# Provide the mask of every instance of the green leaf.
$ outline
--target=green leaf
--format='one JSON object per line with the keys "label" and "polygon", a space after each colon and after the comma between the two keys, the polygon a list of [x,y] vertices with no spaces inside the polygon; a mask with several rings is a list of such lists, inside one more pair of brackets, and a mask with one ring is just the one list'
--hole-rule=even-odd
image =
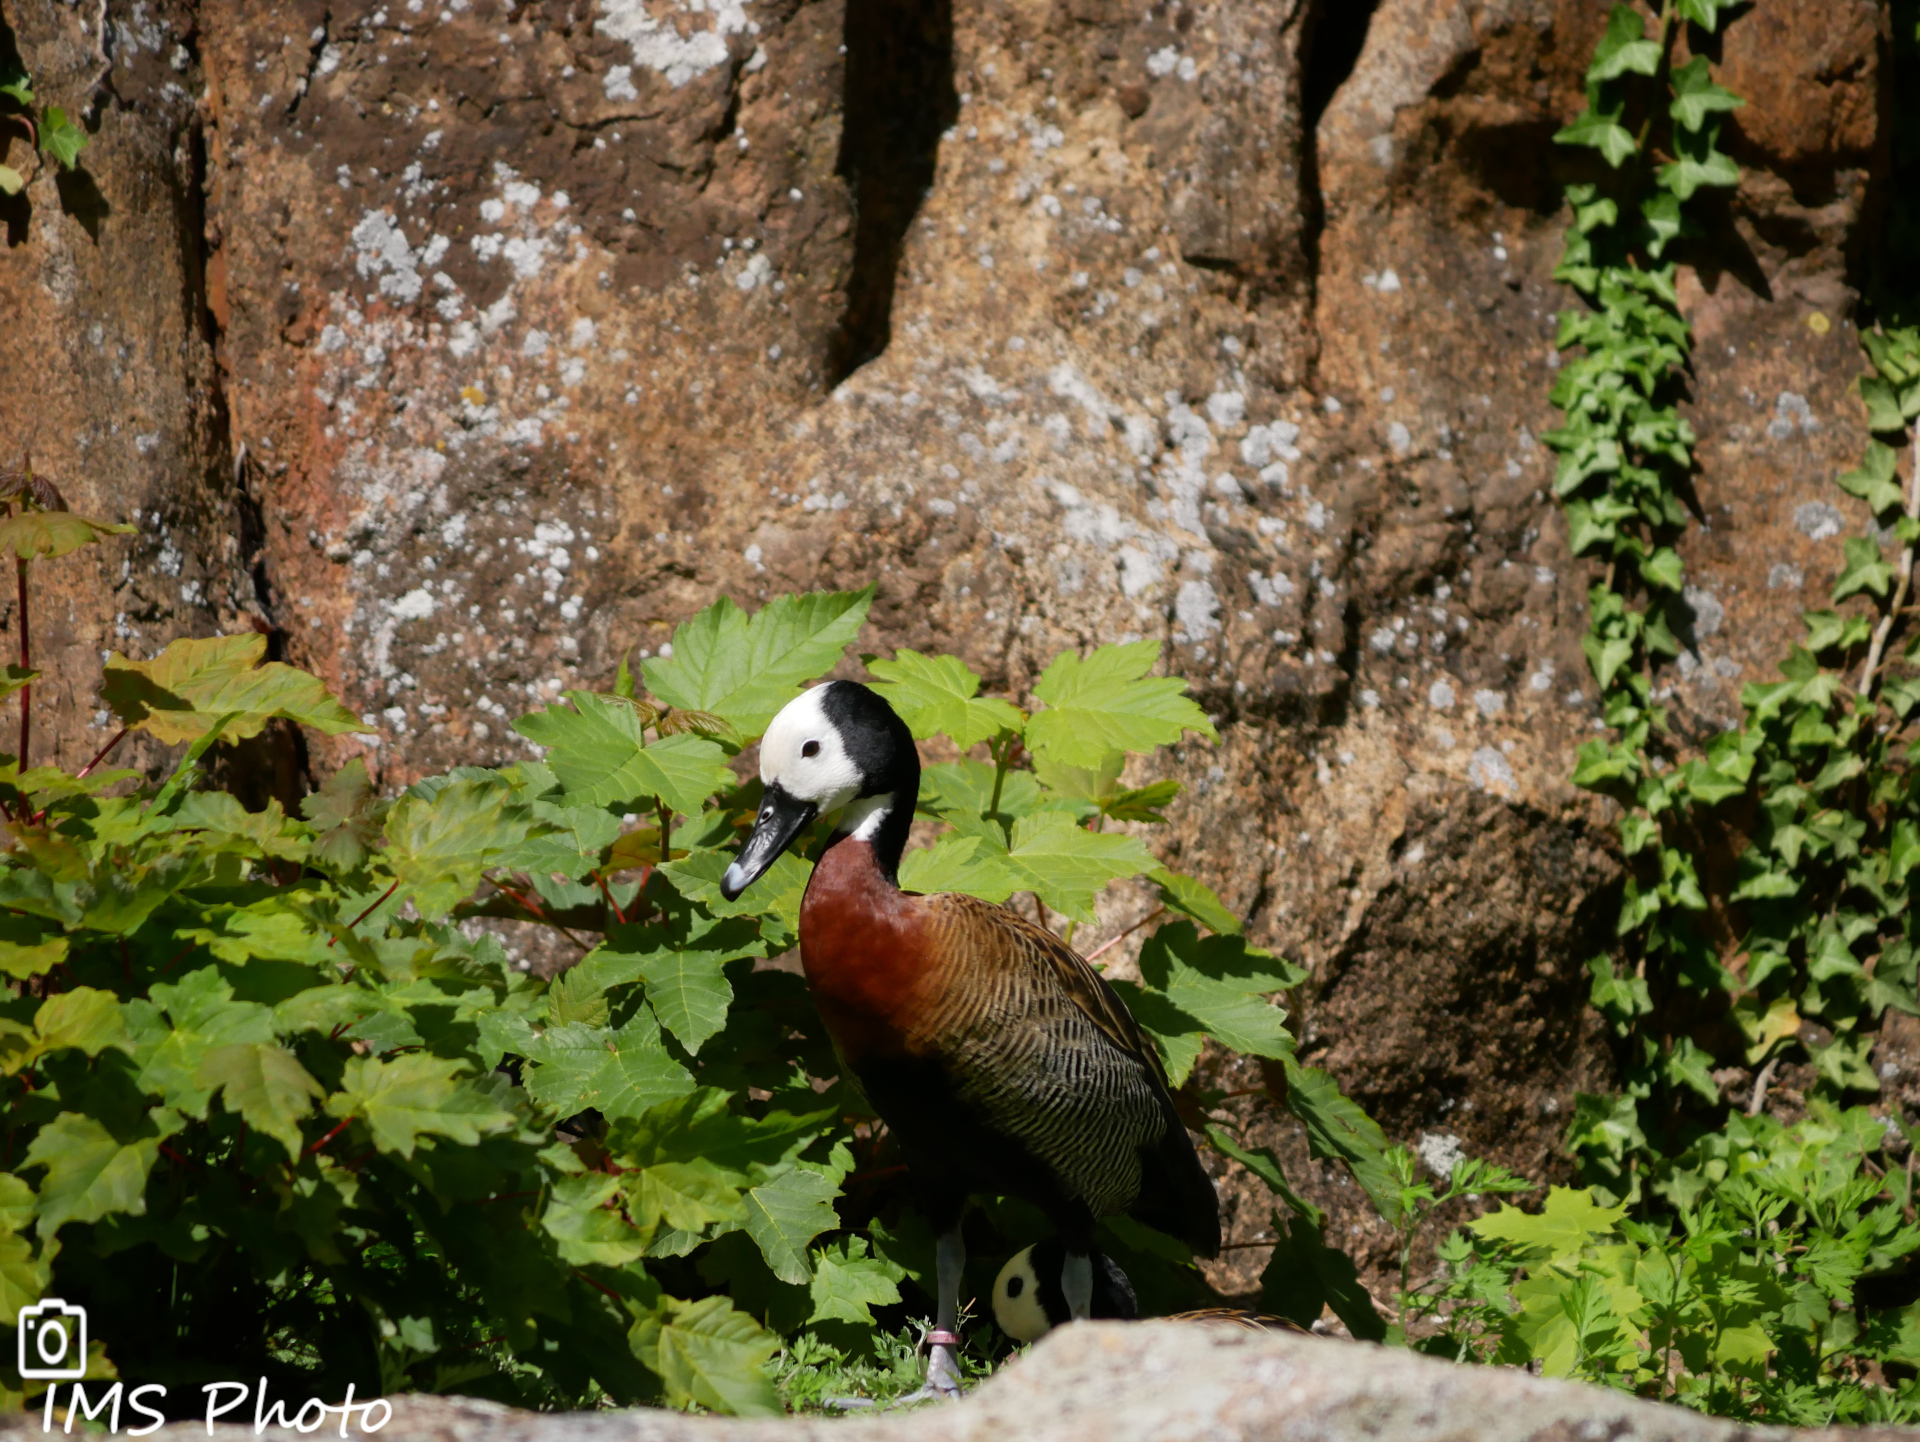
{"label": "green leaf", "polygon": [[1224,906],[1215,892],[1200,881],[1171,871],[1163,867],[1154,871],[1150,876],[1158,886],[1162,905],[1189,916],[1216,933],[1237,936],[1243,932],[1242,921]]}
{"label": "green leaf", "polygon": [[810,1243],[820,1233],[840,1226],[833,1204],[840,1190],[827,1176],[803,1166],[794,1166],[747,1192],[745,1230],[754,1239],[773,1274],[784,1282],[800,1284],[810,1281],[812,1271],[807,1254]]}
{"label": "green leaf", "polygon": [[138,1086],[144,1091],[158,1094],[168,1106],[196,1118],[205,1118],[213,1084],[198,1080],[200,1059],[219,1048],[243,1044],[270,1044],[275,1040],[273,1011],[254,1002],[238,1001],[217,968],[209,966],[190,971],[176,983],[157,983],[150,988],[151,1000],[133,999],[123,1008],[134,1039]]}
{"label": "green leaf", "polygon": [[70,1047],[93,1057],[109,1048],[132,1052],[132,1047],[118,999],[113,993],[83,986],[54,995],[40,1004],[35,1014],[38,1052],[44,1054]]}
{"label": "green leaf", "polygon": [[1027,746],[1067,765],[1099,768],[1113,751],[1144,751],[1177,742],[1188,729],[1216,742],[1219,736],[1203,711],[1187,695],[1184,679],[1146,675],[1159,660],[1161,646],[1156,640],[1101,647],[1084,659],[1070,651],[1052,661],[1034,688],[1034,697],[1046,705],[1026,725]]}
{"label": "green leaf", "polygon": [[1642,216],[1649,236],[1648,251],[1655,259],[1659,259],[1667,245],[1687,230],[1678,198],[1671,193],[1662,191],[1648,196],[1641,204]]}
{"label": "green leaf", "polygon": [[669,1402],[682,1407],[696,1405],[714,1411],[745,1416],[783,1416],[785,1408],[762,1366],[780,1347],[779,1339],[750,1317],[734,1309],[729,1297],[712,1296],[691,1302],[671,1297],[633,1325],[630,1338],[634,1354],[662,1380]]}
{"label": "green leaf", "polygon": [[1697,54],[1686,64],[1672,70],[1670,76],[1674,97],[1670,107],[1671,117],[1688,130],[1699,130],[1713,114],[1730,112],[1744,105],[1744,99],[1712,81],[1708,60]]}
{"label": "green leaf", "polygon": [[0,193],[10,196],[19,194],[25,187],[25,178],[17,169],[0,163]]}
{"label": "green leaf", "polygon": [[698,1157],[686,1160],[660,1162],[646,1167],[627,1179],[628,1206],[635,1225],[647,1244],[662,1227],[696,1235],[712,1224],[743,1222],[747,1214],[742,1188],[746,1179],[706,1158]]}
{"label": "green leaf", "polygon": [[205,1053],[196,1068],[195,1081],[208,1090],[220,1089],[226,1108],[239,1114],[250,1128],[280,1141],[290,1159],[298,1161],[303,1149],[299,1123],[312,1112],[314,1102],[326,1094],[293,1054],[278,1044],[256,1042],[221,1046]]}
{"label": "green leaf", "polygon": [[764,954],[766,949],[752,923],[739,920],[721,921],[699,918],[678,938],[661,927],[615,927],[605,942],[575,968],[605,987],[638,980],[645,983],[648,1000],[662,1024],[693,1054],[724,1026],[734,993],[722,969],[730,961]]}
{"label": "green leaf", "polygon": [[1744,0],[1676,0],[1676,11],[1680,18],[1700,26],[1711,34],[1716,30],[1720,16],[1738,7]]}
{"label": "green leaf", "polygon": [[1638,147],[1631,132],[1619,123],[1622,109],[1618,104],[1604,110],[1597,101],[1590,100],[1589,106],[1569,125],[1556,132],[1553,138],[1555,143],[1593,148],[1599,151],[1609,164],[1616,169],[1637,152]]}
{"label": "green leaf", "polygon": [[1290,1058],[1283,1063],[1287,1079],[1287,1106],[1306,1128],[1311,1154],[1318,1158],[1343,1160],[1388,1224],[1398,1225],[1402,1213],[1398,1180],[1387,1158],[1389,1147],[1381,1127],[1359,1106],[1343,1094],[1329,1072],[1301,1066]]}
{"label": "green leaf", "polygon": [[911,849],[904,854],[899,871],[899,884],[903,890],[926,894],[962,892],[1000,904],[1023,885],[1004,863],[1004,854],[981,836],[949,833],[939,838],[932,847]]}
{"label": "green leaf", "polygon": [[771,947],[778,947],[797,934],[799,908],[812,871],[812,864],[790,850],[783,853],[768,871],[731,902],[720,894],[720,881],[732,859],[732,852],[705,848],[658,867],[681,896],[699,905],[715,917],[762,916],[761,933]]}
{"label": "green leaf", "polygon": [[1626,1206],[1602,1207],[1586,1189],[1552,1186],[1541,1212],[1531,1215],[1509,1204],[1468,1224],[1470,1229],[1482,1237],[1506,1242],[1553,1263],[1579,1256],[1585,1247],[1611,1233],[1626,1214]]}
{"label": "green leaf", "polygon": [[1026,722],[1025,714],[1006,700],[978,697],[980,678],[958,658],[950,655],[928,656],[902,647],[892,660],[869,661],[867,670],[880,680],[872,688],[891,704],[918,740],[944,734],[963,752],[1005,730],[1018,733]]}
{"label": "green leaf", "polygon": [[621,1178],[596,1171],[554,1179],[540,1220],[542,1229],[555,1240],[562,1259],[573,1266],[600,1265],[619,1267],[635,1262],[645,1256],[648,1237],[635,1229],[613,1202],[622,1190]]}
{"label": "green leaf", "polygon": [[[22,560],[59,557],[113,535],[132,534],[135,526],[97,520],[66,511],[29,510],[0,521],[0,553],[10,553]],[[260,645],[264,649],[265,637],[259,637]]]}
{"label": "green leaf", "polygon": [[225,717],[219,736],[229,742],[257,735],[272,719],[282,718],[334,735],[366,730],[364,724],[329,693],[319,678],[277,661],[263,664],[267,637],[251,632],[237,636],[176,640],[150,662],[133,662],[116,653],[109,655],[100,695],[122,721],[167,745],[198,741]]}
{"label": "green leaf", "polygon": [[300,810],[316,831],[311,854],[318,862],[342,872],[356,870],[378,843],[386,808],[377,795],[362,758],[355,756],[300,802]]}
{"label": "green leaf", "polygon": [[698,816],[708,796],[735,783],[720,745],[696,734],[675,734],[645,744],[643,733],[646,716],[634,702],[615,696],[570,690],[563,694],[573,709],[554,707],[524,716],[514,723],[516,731],[549,750],[545,759],[573,803],[601,807],[662,799],[675,813]]}
{"label": "green leaf", "polygon": [[775,713],[799,692],[801,683],[830,671],[859,633],[872,600],[873,587],[864,590],[779,597],[750,618],[725,596],[674,630],[671,656],[643,661],[641,670],[651,693],[673,706],[717,714],[749,738],[759,735]]}
{"label": "green leaf", "polygon": [[1878,432],[1903,432],[1906,427],[1906,419],[1899,395],[1885,379],[1877,376],[1863,377],[1859,383],[1860,393],[1868,411],[1868,422],[1870,430]]}
{"label": "green leaf", "polygon": [[906,1276],[904,1269],[880,1256],[869,1256],[867,1240],[859,1237],[846,1237],[837,1246],[829,1245],[814,1256],[810,1292],[814,1307],[809,1322],[842,1321],[870,1328],[877,1324],[870,1307],[896,1304],[902,1299],[897,1283]]}
{"label": "green leaf", "polygon": [[41,1129],[26,1152],[24,1168],[43,1166],[48,1170],[39,1190],[37,1230],[42,1238],[52,1237],[67,1221],[95,1222],[111,1214],[145,1215],[145,1182],[158,1153],[159,1136],[148,1136],[124,1144],[91,1116],[65,1110]]}
{"label": "green leaf", "polygon": [[394,803],[383,826],[389,849],[384,860],[422,917],[436,921],[476,891],[485,872],[516,852],[533,826],[531,807],[514,799],[515,793],[503,778],[493,775],[482,778],[462,778],[440,788],[429,801],[410,791]]}
{"label": "green leaf", "polygon": [[641,1010],[619,1029],[592,1028],[577,1023],[549,1028],[528,1047],[525,1085],[534,1098],[565,1118],[593,1107],[610,1119],[636,1117],[656,1104],[692,1092],[694,1080],[667,1050],[652,1012]]}
{"label": "green leaf", "polygon": [[69,943],[66,937],[56,935],[40,943],[23,944],[8,940],[0,940],[0,973],[17,980],[25,980],[45,974],[66,959]]}
{"label": "green leaf", "polygon": [[1657,41],[1645,38],[1645,25],[1641,16],[1627,4],[1616,3],[1610,13],[1606,31],[1595,49],[1593,60],[1586,75],[1589,85],[1619,78],[1629,72],[1652,76],[1657,74],[1661,58],[1661,47]]}
{"label": "green leaf", "polygon": [[1715,147],[1719,128],[1717,122],[1695,131],[1681,130],[1674,133],[1676,160],[1660,167],[1656,177],[1659,184],[1684,202],[1690,200],[1698,189],[1704,186],[1729,187],[1738,185],[1740,171],[1732,158]]}
{"label": "green leaf", "polygon": [[1158,863],[1142,842],[1131,836],[1090,832],[1074,824],[1072,817],[1060,812],[1040,812],[1015,820],[1011,846],[1003,863],[1019,888],[1031,890],[1050,908],[1077,921],[1092,922],[1094,897],[1111,881],[1157,869]]}
{"label": "green leaf", "polygon": [[1885,598],[1892,583],[1892,567],[1883,557],[1878,541],[1869,536],[1847,539],[1844,543],[1845,564],[1833,587],[1832,599],[1837,604],[1848,597],[1863,591],[1870,591],[1877,596]]}
{"label": "green leaf", "polygon": [[1895,450],[1877,440],[1871,438],[1860,469],[1843,474],[1836,480],[1841,489],[1865,501],[1876,516],[1902,505],[1904,499],[1898,481]]}
{"label": "green leaf", "polygon": [[474,1146],[483,1135],[512,1128],[515,1120],[496,1094],[462,1077],[468,1063],[415,1052],[390,1058],[352,1056],[345,1061],[340,1090],[327,1099],[327,1111],[336,1118],[364,1120],[379,1150],[411,1158],[421,1136],[443,1136],[459,1145]]}
{"label": "green leaf", "polygon": [[1684,580],[1683,564],[1677,552],[1670,547],[1661,547],[1638,561],[1640,576],[1653,587],[1671,592],[1679,592],[1682,588]]}
{"label": "green leaf", "polygon": [[75,167],[80,151],[86,147],[89,138],[83,128],[72,121],[61,107],[48,105],[42,112],[39,128],[39,148],[59,163],[63,168],[71,170]]}

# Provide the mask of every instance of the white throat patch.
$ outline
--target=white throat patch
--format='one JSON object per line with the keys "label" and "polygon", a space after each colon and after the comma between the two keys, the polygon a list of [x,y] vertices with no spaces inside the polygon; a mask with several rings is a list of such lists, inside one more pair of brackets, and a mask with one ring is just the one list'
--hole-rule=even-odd
{"label": "white throat patch", "polygon": [[825,686],[807,691],[784,707],[771,722],[761,742],[760,773],[764,785],[778,785],[796,799],[815,804],[823,816],[840,809],[855,798],[866,780],[846,750],[844,738],[826,715],[822,704]]}

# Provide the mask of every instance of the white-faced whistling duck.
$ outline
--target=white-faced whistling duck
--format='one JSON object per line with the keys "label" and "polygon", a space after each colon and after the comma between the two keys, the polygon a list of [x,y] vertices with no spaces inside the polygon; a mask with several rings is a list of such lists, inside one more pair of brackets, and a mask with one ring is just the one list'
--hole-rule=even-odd
{"label": "white-faced whistling duck", "polygon": [[[1016,1342],[1031,1343],[1074,1317],[1063,1288],[1067,1249],[1057,1236],[1024,1249],[1007,1261],[996,1278],[992,1296],[993,1313],[1000,1329]],[[1111,1258],[1096,1250],[1091,1256],[1093,1284],[1089,1316],[1096,1320],[1133,1320],[1139,1317],[1136,1295],[1127,1274]],[[1287,1331],[1304,1334],[1307,1330],[1287,1319],[1243,1309],[1216,1307],[1179,1313],[1159,1320],[1230,1325],[1260,1331]]]}
{"label": "white-faced whistling duck", "polygon": [[813,871],[799,914],[800,949],[810,992],[843,1064],[899,1143],[923,1207],[938,1234],[936,1327],[929,1334],[928,1395],[957,1395],[958,1301],[964,1260],[960,1223],[968,1198],[975,1193],[1020,1196],[1046,1212],[1064,1244],[1063,1287],[1069,1316],[1088,1317],[1093,1296],[1092,1235],[1097,1218],[1124,1212],[1212,1257],[1220,1241],[1217,1197],[1173,1104],[1160,1060],[1116,994],[1084,959],[1047,930],[1004,907],[966,895],[902,893],[896,877],[917,802],[920,767],[911,732],[881,696],[856,682],[836,681],[811,689],[777,714],[761,742],[763,801],[753,829],[721,883],[728,899],[752,885],[816,816],[841,812],[836,832]]}

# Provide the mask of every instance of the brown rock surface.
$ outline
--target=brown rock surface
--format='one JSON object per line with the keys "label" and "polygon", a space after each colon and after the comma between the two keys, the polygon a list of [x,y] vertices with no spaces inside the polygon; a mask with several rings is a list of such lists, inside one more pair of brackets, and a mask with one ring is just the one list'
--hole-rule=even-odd
{"label": "brown rock surface", "polygon": [[[1178,1323],[1090,1323],[1062,1329],[958,1403],[871,1418],[744,1421],[649,1410],[542,1415],[463,1398],[395,1398],[393,1418],[377,1435],[390,1442],[785,1442],[830,1438],[845,1442],[996,1442],[1015,1437],[1036,1442],[1177,1442],[1197,1438],[1257,1438],[1285,1442],[1348,1442],[1382,1438],[1403,1442],[1894,1442],[1920,1436],[1910,1428],[1798,1430],[1733,1423],[1590,1386],[1531,1377],[1513,1369],[1463,1367],[1361,1344]],[[206,1436],[196,1422],[164,1428],[162,1439]],[[238,1439],[254,1431],[222,1424],[215,1434]],[[264,1435],[286,1442],[298,1434],[272,1427]]]}
{"label": "brown rock surface", "polygon": [[[1609,936],[1617,868],[1606,814],[1565,784],[1573,748],[1597,723],[1580,648],[1587,570],[1569,558],[1546,453],[1563,168],[1549,138],[1572,112],[1604,7],[1557,0],[1385,0],[1365,13],[1324,0],[1119,4],[1114,0],[352,0],[108,0],[110,65],[86,166],[105,208],[41,175],[9,218],[0,294],[15,354],[0,383],[5,425],[86,509],[141,517],[140,536],[65,570],[41,615],[59,663],[58,754],[76,761],[100,740],[89,677],[107,646],[148,654],[176,634],[264,624],[279,654],[325,673],[378,735],[309,757],[318,773],[363,750],[387,782],[521,753],[509,720],[571,685],[604,684],[626,648],[657,649],[672,623],[725,590],[749,604],[780,589],[879,583],[866,649],[949,647],[1017,693],[1059,647],[1153,635],[1221,724],[1223,745],[1166,758],[1187,786],[1171,848],[1251,918],[1254,936],[1309,965],[1305,1046],[1405,1141],[1450,1139],[1544,1176],[1576,1090],[1605,1087],[1612,1062],[1585,1004],[1584,960]],[[1702,525],[1688,539],[1694,647],[1670,675],[1675,720],[1701,736],[1733,717],[1740,680],[1765,674],[1839,558],[1830,478],[1862,448],[1848,265],[1860,254],[1887,101],[1878,71],[1884,3],[1750,6],[1706,52],[1754,103],[1733,120],[1747,175],[1682,286],[1697,332]],[[0,0],[45,96],[78,109],[99,66],[94,7]],[[1265,1254],[1246,1249],[1215,1278],[1243,1290]],[[1265,1217],[1236,1203],[1236,1240],[1257,1238]],[[1303,1155],[1290,1124],[1266,1121],[1287,1156]]]}

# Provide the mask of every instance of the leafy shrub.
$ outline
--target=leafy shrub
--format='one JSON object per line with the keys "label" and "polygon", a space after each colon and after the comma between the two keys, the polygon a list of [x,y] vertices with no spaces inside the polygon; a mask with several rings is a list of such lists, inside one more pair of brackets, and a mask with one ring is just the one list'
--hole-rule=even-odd
{"label": "leafy shrub", "polygon": [[[152,660],[108,659],[101,694],[124,728],[85,769],[0,767],[10,846],[0,863],[0,1070],[7,1080],[0,1200],[0,1302],[8,1318],[43,1294],[85,1304],[96,1318],[92,1373],[179,1385],[265,1375],[277,1391],[460,1390],[535,1405],[649,1401],[755,1414],[782,1407],[768,1363],[796,1405],[819,1400],[800,1373],[827,1360],[854,1386],[885,1386],[904,1369],[897,1329],[910,1315],[901,1284],[929,1282],[932,1235],[904,1200],[893,1151],[838,1071],[798,975],[759,963],[791,949],[809,864],[792,853],[734,903],[717,884],[759,801],[730,761],[804,681],[840,664],[869,604],[866,592],[782,597],[750,617],[724,599],[677,629],[670,649],[604,694],[577,691],[516,723],[542,757],[497,769],[461,767],[381,800],[356,759],[289,813],[276,801],[257,812],[197,785],[209,747],[292,722],[336,735],[362,728],[314,677],[264,658],[260,636],[177,641]],[[957,660],[904,651],[869,668],[914,731],[958,756],[926,768],[920,808],[938,835],[904,860],[903,883],[1041,906],[1081,926],[1109,881],[1146,874],[1161,898],[1128,1000],[1185,1083],[1206,1040],[1280,1062],[1324,1152],[1363,1164],[1379,1136],[1325,1076],[1295,1064],[1283,1012],[1264,999],[1301,973],[1241,939],[1237,922],[1204,885],[1166,870],[1124,822],[1157,824],[1176,784],[1123,785],[1124,756],[1214,731],[1178,681],[1150,676],[1159,648],[1137,643],[1058,657],[1034,687],[1035,713],[978,693],[979,679]],[[1104,1235],[1151,1298],[1182,1301],[1203,1289],[1179,1245],[1119,1218]],[[51,509],[23,482],[0,538],[44,556],[107,530]],[[485,918],[533,921],[573,944],[580,958],[549,984],[512,964]],[[100,764],[131,729],[186,749],[160,785]],[[1031,1209],[996,1202],[980,1225],[1010,1250],[1042,1232]],[[8,1373],[7,1401],[31,1390]]]}
{"label": "leafy shrub", "polygon": [[1723,1415],[1799,1425],[1920,1420],[1920,1309],[1874,1284],[1920,1248],[1911,1174],[1888,1153],[1889,1129],[1863,1108],[1840,1110],[1817,1102],[1808,1118],[1790,1127],[1766,1116],[1736,1118],[1702,1144],[1689,1196],[1665,1216],[1632,1218],[1628,1205],[1603,1206],[1588,1189],[1553,1188],[1538,1215],[1503,1207],[1453,1234],[1440,1250],[1442,1272],[1410,1299],[1419,1318],[1437,1323],[1419,1347],[1440,1356],[1532,1366],[1550,1376],[1573,1376]]}

